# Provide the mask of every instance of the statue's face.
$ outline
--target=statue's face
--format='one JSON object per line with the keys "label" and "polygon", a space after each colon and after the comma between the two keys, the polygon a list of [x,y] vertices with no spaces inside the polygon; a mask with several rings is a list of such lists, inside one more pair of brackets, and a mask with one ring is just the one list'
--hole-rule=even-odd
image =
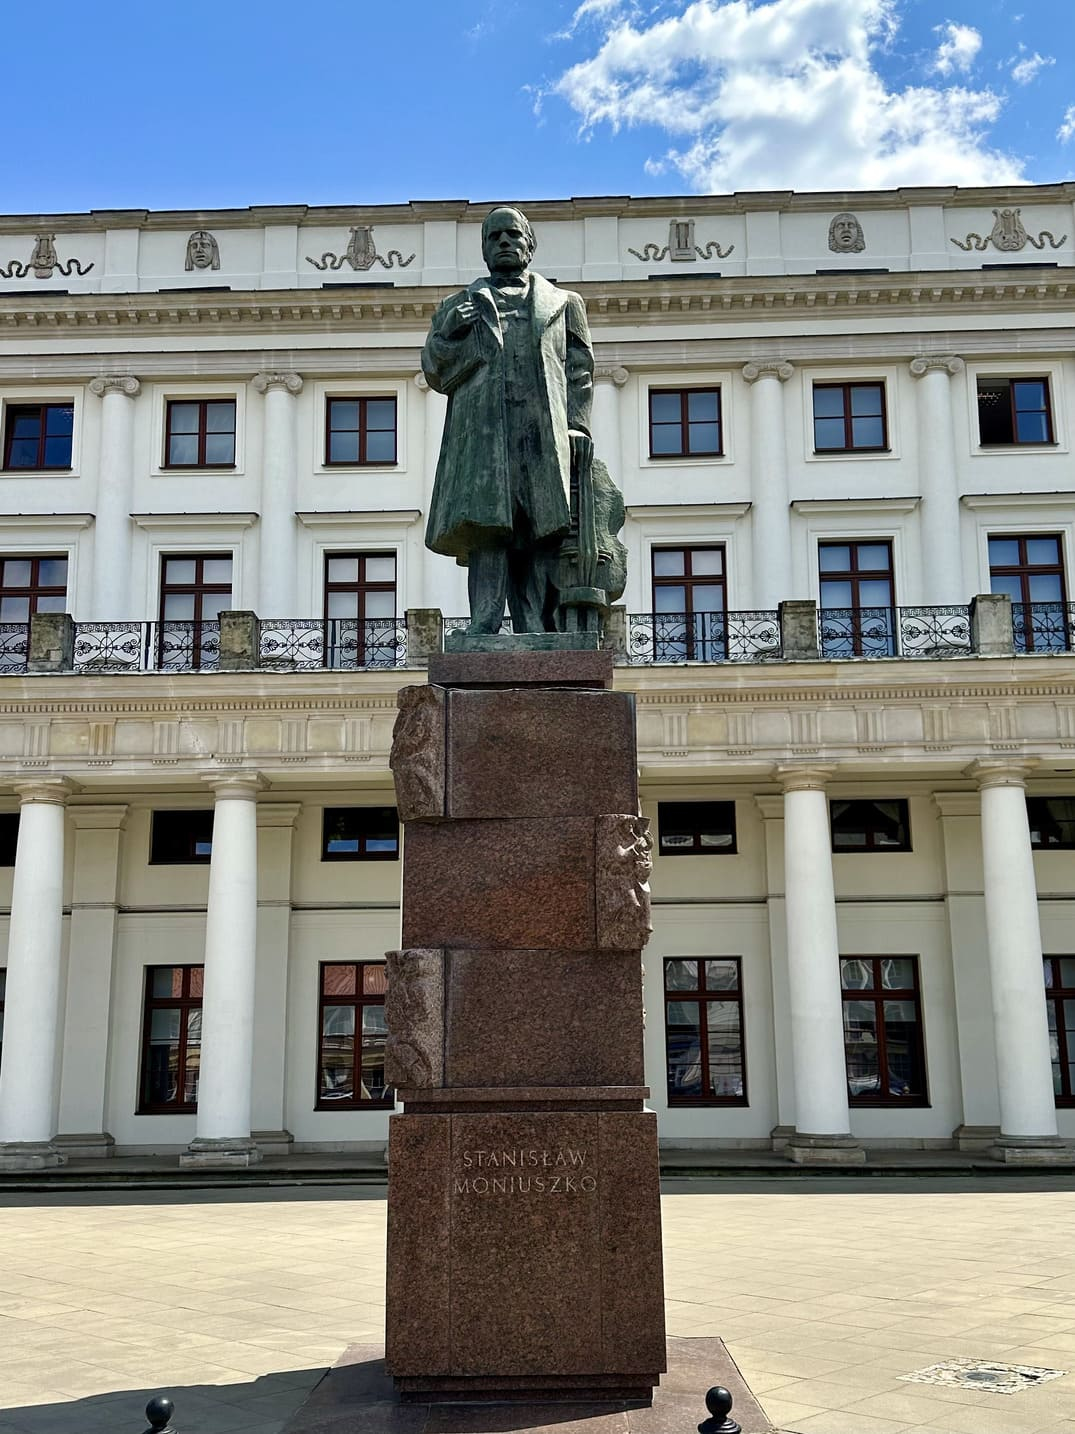
{"label": "statue's face", "polygon": [[533,251],[525,220],[519,212],[513,209],[507,208],[493,211],[483,225],[483,255],[490,271],[505,273],[524,271],[527,266]]}
{"label": "statue's face", "polygon": [[213,261],[212,238],[205,232],[199,231],[191,236],[188,247],[192,264],[199,269],[209,268]]}

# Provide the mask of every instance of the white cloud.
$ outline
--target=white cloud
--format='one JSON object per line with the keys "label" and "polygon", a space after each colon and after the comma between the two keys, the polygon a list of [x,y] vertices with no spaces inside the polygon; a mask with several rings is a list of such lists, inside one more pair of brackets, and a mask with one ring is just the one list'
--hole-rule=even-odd
{"label": "white cloud", "polygon": [[1055,57],[1051,56],[1043,56],[1036,51],[1031,55],[1022,57],[1013,64],[1011,70],[1012,79],[1021,85],[1029,84],[1042,68],[1056,64]]}
{"label": "white cloud", "polygon": [[956,70],[966,73],[970,70],[982,44],[982,37],[979,31],[970,26],[951,22],[934,27],[935,32],[945,37],[938,47],[932,68],[944,77]]}
{"label": "white cloud", "polygon": [[676,170],[693,187],[705,192],[771,188],[819,189],[1024,182],[1019,161],[989,146],[985,134],[1000,112],[1003,100],[990,89],[927,85],[890,89],[874,64],[896,33],[897,0],[694,0],[673,16],[646,22],[614,16],[605,23],[597,51],[562,74],[551,88],[578,112],[584,134],[605,123],[615,130],[641,124],[657,126],[678,143],[647,161],[648,173]]}
{"label": "white cloud", "polygon": [[1070,105],[1066,110],[1062,121],[1056,135],[1057,139],[1064,143],[1070,141],[1075,135],[1075,105]]}

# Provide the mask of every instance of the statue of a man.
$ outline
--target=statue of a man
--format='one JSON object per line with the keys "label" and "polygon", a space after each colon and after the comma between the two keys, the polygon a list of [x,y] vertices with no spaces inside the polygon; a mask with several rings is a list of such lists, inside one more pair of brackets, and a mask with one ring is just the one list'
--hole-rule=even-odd
{"label": "statue of a man", "polygon": [[467,564],[472,634],[498,633],[507,603],[515,632],[555,631],[560,545],[571,524],[571,474],[592,462],[591,413],[594,362],[584,303],[578,293],[562,290],[528,269],[536,244],[527,218],[515,208],[496,208],[484,219],[481,247],[490,274],[447,298],[435,311],[421,365],[430,387],[448,397],[447,415],[427,524],[426,546]]}

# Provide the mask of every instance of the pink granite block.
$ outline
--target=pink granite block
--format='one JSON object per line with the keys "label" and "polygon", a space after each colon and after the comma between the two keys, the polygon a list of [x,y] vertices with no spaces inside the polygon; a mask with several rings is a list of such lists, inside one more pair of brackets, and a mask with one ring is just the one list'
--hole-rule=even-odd
{"label": "pink granite block", "polygon": [[415,1372],[448,1374],[450,1370],[450,1329],[448,1321],[451,1278],[450,1245],[450,1192],[446,1174],[451,1162],[451,1115],[394,1115],[389,1121],[389,1179],[386,1294],[386,1365],[390,1373]]}
{"label": "pink granite block", "polygon": [[420,818],[436,818],[445,815],[446,736],[446,709],[444,689],[433,685],[403,687],[397,695],[398,713],[394,726],[389,762],[393,775],[400,819],[405,822]]}

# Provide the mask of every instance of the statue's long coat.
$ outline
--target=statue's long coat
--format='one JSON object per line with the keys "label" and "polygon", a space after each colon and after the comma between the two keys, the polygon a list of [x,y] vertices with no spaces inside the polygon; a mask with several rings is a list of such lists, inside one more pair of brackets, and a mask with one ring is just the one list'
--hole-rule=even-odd
{"label": "statue's long coat", "polygon": [[[504,348],[500,317],[485,277],[445,300],[436,310],[422,357],[422,369],[431,388],[448,396],[448,408],[426,530],[426,546],[433,551],[464,560],[472,549],[509,542],[513,531],[512,488],[504,406]],[[530,447],[545,458],[539,472],[530,471],[528,515],[535,542],[565,533],[569,528],[570,460],[568,430],[591,433],[593,356],[584,303],[577,293],[559,289],[537,274],[531,276],[531,321],[539,383],[530,417],[537,441]],[[481,317],[459,337],[447,338],[440,331],[457,304],[470,298],[478,307]]]}

